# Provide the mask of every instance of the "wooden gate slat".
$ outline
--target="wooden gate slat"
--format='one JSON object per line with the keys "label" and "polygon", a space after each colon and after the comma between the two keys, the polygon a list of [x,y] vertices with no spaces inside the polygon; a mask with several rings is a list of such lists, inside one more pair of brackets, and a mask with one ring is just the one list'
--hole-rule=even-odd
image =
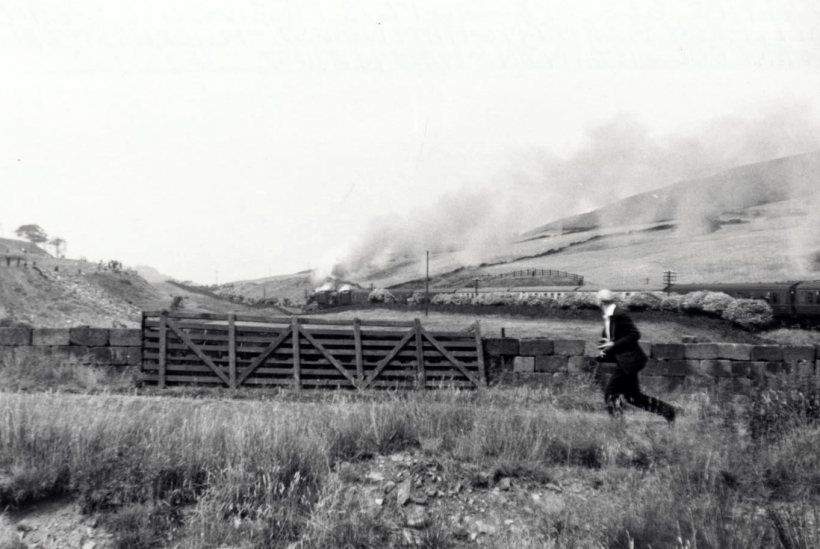
{"label": "wooden gate slat", "polygon": [[308,331],[303,329],[301,333],[313,346],[323,354],[328,361],[355,385],[357,385],[355,378],[346,370],[338,360],[334,357],[319,343],[312,336]]}
{"label": "wooden gate slat", "polygon": [[230,381],[223,371],[213,363],[211,359],[203,352],[199,348],[188,336],[183,330],[177,328],[174,323],[169,320],[167,323],[169,328],[181,339],[188,345],[191,350],[227,385],[230,385]]}
{"label": "wooden gate slat", "polygon": [[242,384],[247,377],[284,341],[292,331],[292,327],[283,332],[259,355],[252,362],[239,376],[237,380],[237,386]]}
{"label": "wooden gate slat", "polygon": [[386,366],[407,343],[414,334],[414,330],[410,330],[394,348],[389,355],[377,363],[377,367],[367,378],[361,386],[364,390],[382,371]]}
{"label": "wooden gate slat", "polygon": [[437,341],[423,328],[421,328],[422,333],[426,338],[431,343],[455,366],[471,381],[478,387],[482,385],[480,382],[474,378],[466,367],[454,357]]}

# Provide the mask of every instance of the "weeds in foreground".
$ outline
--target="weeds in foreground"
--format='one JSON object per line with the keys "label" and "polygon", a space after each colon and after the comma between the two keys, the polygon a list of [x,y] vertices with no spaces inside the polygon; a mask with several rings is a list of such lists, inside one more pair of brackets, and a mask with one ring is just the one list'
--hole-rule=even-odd
{"label": "weeds in foreground", "polygon": [[625,422],[612,422],[600,412],[586,412],[542,390],[518,389],[471,393],[445,392],[367,397],[331,396],[308,403],[295,402],[53,394],[4,394],[0,404],[0,473],[0,505],[22,505],[60,493],[76,496],[87,512],[101,512],[123,548],[154,547],[169,540],[181,547],[216,547],[223,544],[247,547],[389,547],[420,543],[425,548],[463,545],[462,532],[443,519],[415,534],[407,534],[397,518],[349,488],[361,480],[353,465],[377,455],[410,450],[442,464],[442,474],[466,470],[466,487],[487,491],[503,476],[542,486],[553,481],[558,468],[598,477],[596,498],[582,502],[567,493],[567,505],[509,537],[498,536],[496,547],[647,547],[660,548],[807,547],[818,541],[813,514],[820,491],[820,466],[814,458],[820,448],[820,431],[802,415],[786,423],[774,446],[751,437],[747,416],[737,411],[740,404],[699,395],[685,400],[689,411],[673,430],[650,416],[628,414]]}

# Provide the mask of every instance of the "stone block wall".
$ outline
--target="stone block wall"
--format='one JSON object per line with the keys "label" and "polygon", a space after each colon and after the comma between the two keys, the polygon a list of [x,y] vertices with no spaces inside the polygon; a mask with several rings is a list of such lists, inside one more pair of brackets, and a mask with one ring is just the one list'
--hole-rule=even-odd
{"label": "stone block wall", "polygon": [[141,333],[140,329],[113,329],[82,327],[61,329],[57,328],[17,328],[0,328],[0,362],[7,360],[32,360],[45,358],[57,360],[76,361],[82,364],[91,365],[119,367],[126,366],[138,366],[142,363]]}
{"label": "stone block wall", "polygon": [[[820,373],[820,346],[747,345],[743,344],[715,343],[655,344],[640,342],[649,359],[647,366],[641,373],[642,384],[648,392],[664,392],[682,388],[701,388],[722,384],[741,392],[756,386],[764,386],[774,379],[782,380],[790,376],[808,377]],[[596,358],[597,349],[581,340],[492,338],[484,340],[485,361],[490,384],[519,384],[558,385],[572,380],[588,379],[591,374],[602,383],[615,369],[614,365],[599,364]]]}

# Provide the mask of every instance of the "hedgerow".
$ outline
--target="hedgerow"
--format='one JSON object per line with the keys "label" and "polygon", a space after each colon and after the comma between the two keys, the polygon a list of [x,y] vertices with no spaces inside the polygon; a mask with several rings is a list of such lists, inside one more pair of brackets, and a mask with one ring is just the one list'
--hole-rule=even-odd
{"label": "hedgerow", "polygon": [[773,320],[773,314],[770,305],[765,301],[753,299],[735,299],[724,311],[722,317],[729,321],[747,329],[760,329],[769,326]]}
{"label": "hedgerow", "polygon": [[663,299],[662,297],[654,293],[648,292],[638,292],[627,297],[624,303],[628,309],[637,311],[652,310],[660,310]]}

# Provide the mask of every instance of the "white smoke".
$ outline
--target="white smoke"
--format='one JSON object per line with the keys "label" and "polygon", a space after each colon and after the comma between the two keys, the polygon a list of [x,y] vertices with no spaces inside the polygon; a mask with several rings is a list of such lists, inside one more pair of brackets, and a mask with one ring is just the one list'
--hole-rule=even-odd
{"label": "white smoke", "polygon": [[[704,177],[738,166],[820,149],[820,126],[807,105],[770,108],[754,115],[715,120],[691,135],[654,135],[632,115],[619,115],[609,122],[588,129],[586,143],[570,157],[562,158],[543,150],[523,152],[508,169],[484,182],[469,182],[459,192],[445,194],[431,207],[374,218],[362,237],[350,245],[340,256],[344,272],[355,273],[367,268],[385,268],[394,256],[420,256],[426,251],[458,251],[463,265],[476,264],[516,234],[557,219],[602,207],[629,196],[680,181]],[[721,206],[706,193],[699,197],[688,197],[678,205],[681,226],[688,230],[699,230],[717,214]],[[811,239],[816,233],[812,232],[801,239]],[[641,212],[648,218],[657,212]]]}

